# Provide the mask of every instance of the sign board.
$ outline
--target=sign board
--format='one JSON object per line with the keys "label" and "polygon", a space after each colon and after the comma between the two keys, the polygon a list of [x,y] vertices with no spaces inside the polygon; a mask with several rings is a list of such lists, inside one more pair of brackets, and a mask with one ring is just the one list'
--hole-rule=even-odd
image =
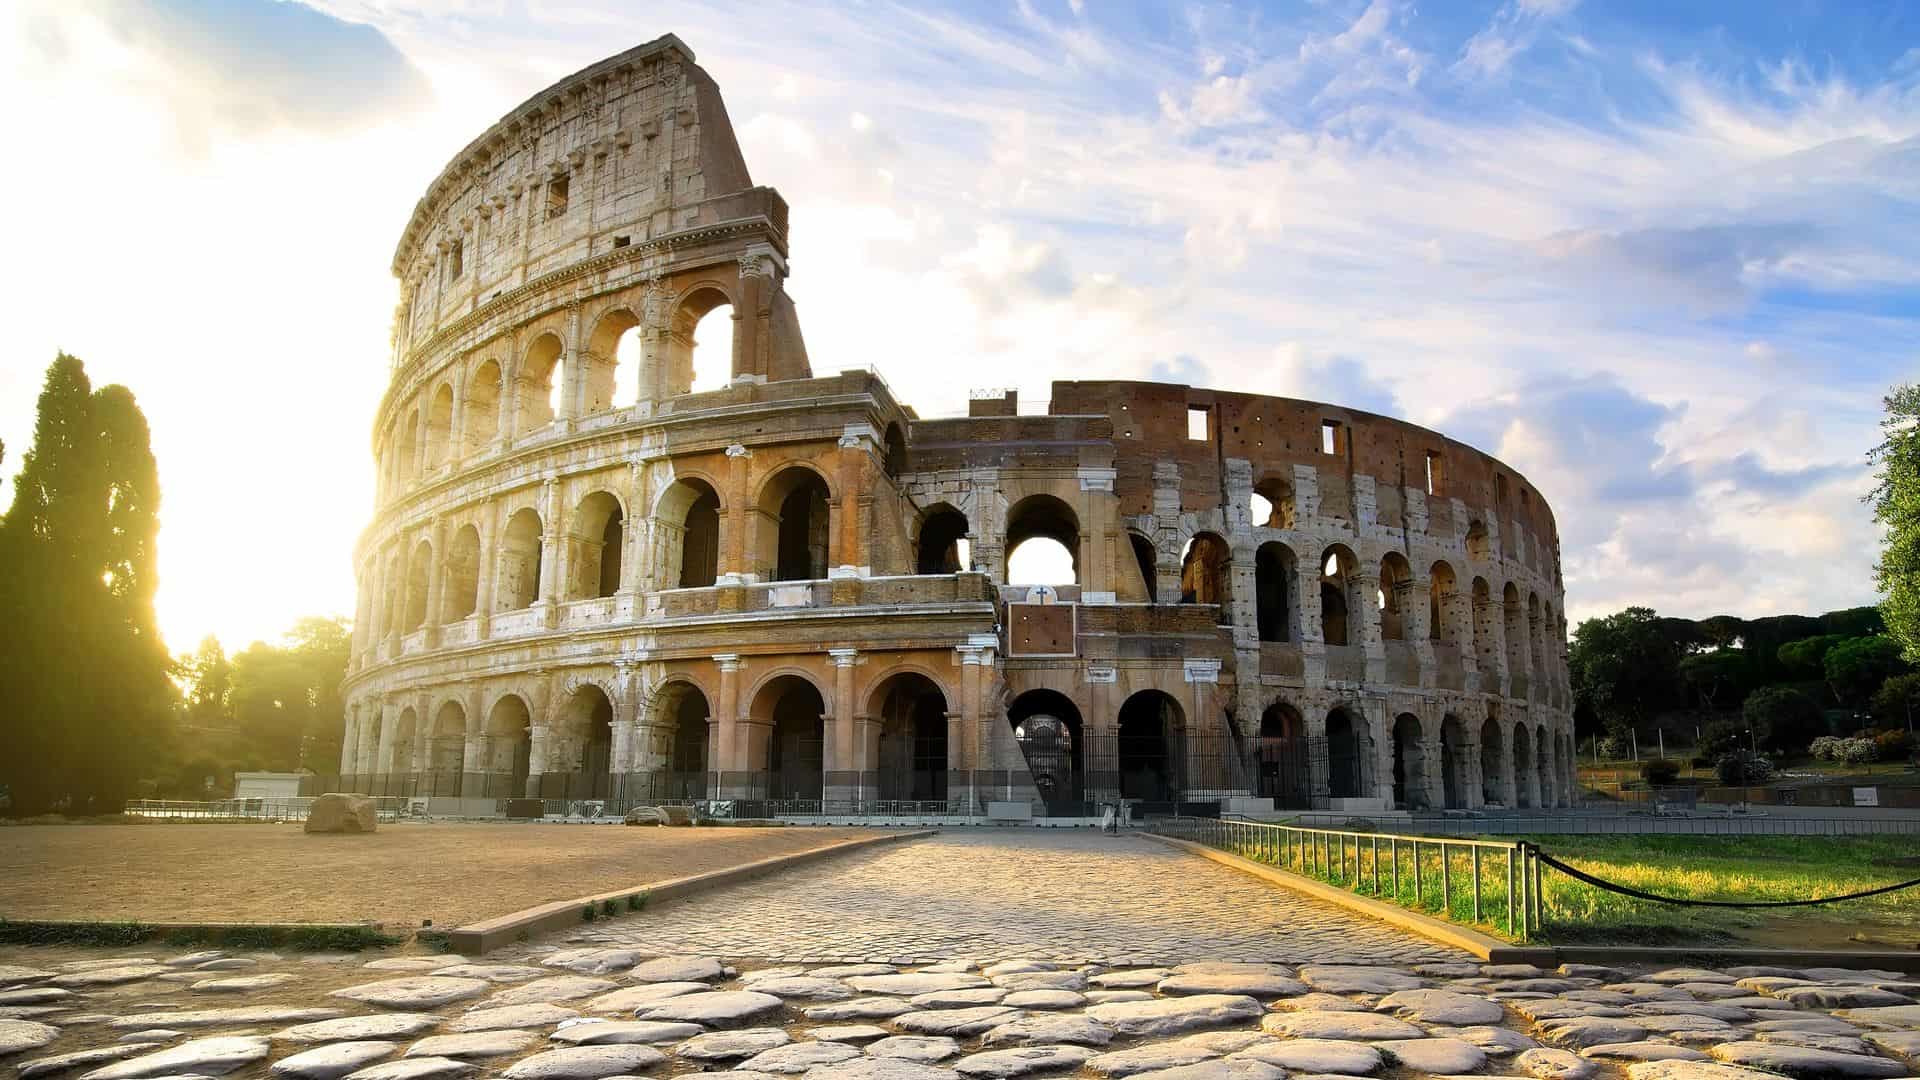
{"label": "sign board", "polygon": [[1879,807],[1877,787],[1853,787],[1853,805],[1857,807]]}
{"label": "sign board", "polygon": [[1013,657],[1070,657],[1076,655],[1077,605],[1057,603],[1036,604],[1015,602],[1007,605],[1008,656]]}

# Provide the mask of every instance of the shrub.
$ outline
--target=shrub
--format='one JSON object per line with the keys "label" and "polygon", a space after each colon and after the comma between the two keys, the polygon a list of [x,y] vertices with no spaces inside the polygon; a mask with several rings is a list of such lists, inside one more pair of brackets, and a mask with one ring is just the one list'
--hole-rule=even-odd
{"label": "shrub", "polygon": [[1627,740],[1617,735],[1607,735],[1600,738],[1597,745],[1597,752],[1603,760],[1616,761],[1628,756],[1629,748]]}
{"label": "shrub", "polygon": [[1886,731],[1875,735],[1871,741],[1875,752],[1874,757],[1868,760],[1893,761],[1903,760],[1912,753],[1914,739],[1906,731]]}
{"label": "shrub", "polygon": [[1764,756],[1755,754],[1747,750],[1735,750],[1721,756],[1715,764],[1716,773],[1721,783],[1727,786],[1750,786],[1763,783],[1772,777],[1773,769],[1772,762]]}
{"label": "shrub", "polygon": [[1762,688],[1749,695],[1742,709],[1742,718],[1761,744],[1772,750],[1792,752],[1806,748],[1813,739],[1825,733],[1825,719],[1819,707],[1808,695],[1789,687],[1774,686]]}
{"label": "shrub", "polygon": [[1645,782],[1653,786],[1662,786],[1672,784],[1678,777],[1681,768],[1677,761],[1661,758],[1644,761],[1640,769],[1640,775]]}
{"label": "shrub", "polygon": [[1874,739],[1863,737],[1840,737],[1824,736],[1813,740],[1808,749],[1816,759],[1851,764],[1865,764],[1880,758],[1881,750]]}

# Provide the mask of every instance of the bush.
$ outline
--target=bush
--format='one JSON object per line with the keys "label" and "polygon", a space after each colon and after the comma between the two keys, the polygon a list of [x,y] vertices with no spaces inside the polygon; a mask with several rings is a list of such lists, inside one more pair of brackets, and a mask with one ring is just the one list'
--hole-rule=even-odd
{"label": "bush", "polygon": [[1881,759],[1882,752],[1875,739],[1863,737],[1843,737],[1823,736],[1813,740],[1808,748],[1815,759],[1850,764],[1864,764]]}
{"label": "bush", "polygon": [[1885,731],[1874,736],[1871,741],[1874,751],[1874,756],[1867,760],[1892,761],[1904,760],[1912,753],[1914,741],[1911,735],[1904,731]]}
{"label": "bush", "polygon": [[1721,783],[1727,786],[1751,786],[1764,783],[1773,775],[1773,765],[1769,759],[1746,750],[1736,750],[1721,756],[1715,764],[1716,773]]}
{"label": "bush", "polygon": [[1824,717],[1819,706],[1807,695],[1790,687],[1770,686],[1756,691],[1748,697],[1742,708],[1742,719],[1763,746],[1773,750],[1790,752],[1806,749],[1813,739],[1827,732]]}
{"label": "bush", "polygon": [[1651,786],[1663,786],[1671,784],[1677,779],[1680,771],[1679,762],[1667,759],[1657,758],[1643,762],[1640,769],[1641,778]]}

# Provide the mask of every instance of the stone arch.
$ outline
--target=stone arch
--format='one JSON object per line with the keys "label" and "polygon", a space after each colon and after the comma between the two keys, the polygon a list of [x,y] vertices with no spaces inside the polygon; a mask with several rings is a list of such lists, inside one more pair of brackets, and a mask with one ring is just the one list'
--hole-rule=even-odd
{"label": "stone arch", "polygon": [[1149,604],[1157,602],[1157,559],[1152,541],[1139,531],[1129,530],[1127,535],[1133,559],[1133,567],[1137,569],[1139,576],[1140,594]]}
{"label": "stone arch", "polygon": [[1442,806],[1449,809],[1463,809],[1468,807],[1468,778],[1467,731],[1459,717],[1449,712],[1443,716],[1440,729],[1440,770],[1442,797]]}
{"label": "stone arch", "polygon": [[523,507],[511,515],[502,534],[495,585],[495,611],[502,612],[526,608],[538,603],[544,556],[544,533],[539,513],[531,507]]}
{"label": "stone arch", "polygon": [[824,792],[826,694],[810,676],[789,669],[771,673],[759,683],[750,699],[749,720],[745,725],[748,742],[746,761],[760,763],[767,776],[767,797],[777,800],[820,800]]}
{"label": "stone arch", "polygon": [[464,767],[465,757],[467,717],[465,707],[459,700],[450,698],[442,702],[436,709],[430,731],[427,754],[428,769],[434,776],[434,795],[458,795],[460,778]]}
{"label": "stone arch", "polygon": [[1183,555],[1181,577],[1181,603],[1217,605],[1220,610],[1219,621],[1223,626],[1231,622],[1232,551],[1227,542],[1217,534],[1209,531],[1201,531],[1191,538]]}
{"label": "stone arch", "polygon": [[693,392],[696,386],[724,386],[739,373],[730,345],[725,355],[711,355],[700,351],[695,335],[696,328],[704,325],[707,315],[728,307],[735,322],[739,317],[736,299],[728,287],[719,281],[705,280],[692,285],[675,301],[669,321],[669,331],[666,350],[663,397],[675,397]]}
{"label": "stone arch", "polygon": [[465,384],[465,406],[463,412],[462,455],[469,456],[483,452],[500,435],[504,382],[501,367],[497,359],[485,358],[477,365]]}
{"label": "stone arch", "polygon": [[612,725],[615,714],[612,694],[599,682],[591,678],[579,678],[568,687],[548,729],[543,775],[543,790],[548,789],[544,776],[573,774],[552,797],[583,798],[605,798],[609,792],[612,751]]}
{"label": "stone arch", "polygon": [[1351,549],[1340,543],[1326,547],[1320,557],[1321,614],[1323,639],[1330,646],[1358,645],[1359,614],[1363,603],[1372,603],[1372,598],[1362,597],[1358,574],[1358,561]]}
{"label": "stone arch", "polygon": [[[512,691],[500,694],[489,706],[485,728],[487,755],[481,763],[481,771],[502,778],[497,789],[517,795],[525,794],[530,773],[531,730],[532,716],[526,698]],[[489,785],[489,793],[495,793],[495,785]]]}
{"label": "stone arch", "polygon": [[969,569],[971,545],[968,541],[970,526],[965,515],[948,503],[938,503],[924,511],[918,519],[915,573],[923,575],[956,573]]}
{"label": "stone arch", "polygon": [[1443,559],[1433,563],[1429,572],[1429,640],[1439,643],[1457,644],[1472,632],[1470,626],[1464,629],[1459,625],[1460,599],[1457,577],[1451,565]]}
{"label": "stone arch", "polygon": [[1294,490],[1291,477],[1275,473],[1264,476],[1254,485],[1251,503],[1251,519],[1256,527],[1292,530],[1297,527]]}
{"label": "stone arch", "polygon": [[1488,717],[1481,726],[1481,767],[1482,787],[1481,796],[1483,805],[1507,806],[1508,801],[1505,792],[1504,780],[1511,758],[1507,750],[1501,725],[1496,718]]}
{"label": "stone arch", "polygon": [[866,733],[869,741],[865,758],[876,770],[871,785],[879,800],[944,801],[948,798],[949,728],[948,715],[949,699],[942,685],[921,669],[892,668],[876,681],[868,697]]}
{"label": "stone arch", "polygon": [[402,628],[404,633],[411,633],[422,628],[427,620],[433,553],[432,544],[423,538],[413,548],[408,559],[406,585],[405,605]]}
{"label": "stone arch", "polygon": [[1086,784],[1087,761],[1082,718],[1079,707],[1069,696],[1051,688],[1034,688],[1018,694],[1007,705],[1008,721],[1041,798],[1051,814],[1078,812],[1082,807]]}
{"label": "stone arch", "polygon": [[479,531],[475,525],[469,523],[458,528],[448,546],[443,583],[443,611],[446,622],[455,622],[476,614],[478,601],[478,577],[481,555]]}
{"label": "stone arch", "polygon": [[706,776],[712,767],[713,720],[710,699],[703,688],[690,676],[682,674],[667,677],[656,689],[649,709],[657,759],[666,774],[664,797],[701,797],[706,791]]}
{"label": "stone arch", "polygon": [[1311,770],[1305,721],[1300,711],[1287,701],[1277,700],[1268,705],[1262,714],[1256,748],[1256,796],[1273,798],[1275,808],[1305,808],[1311,805]]}
{"label": "stone arch", "polygon": [[415,772],[415,741],[418,733],[419,719],[415,709],[407,705],[392,717],[393,730],[390,739],[383,734],[383,741],[389,745],[382,771],[392,775]]}
{"label": "stone arch", "polygon": [[628,394],[627,386],[638,387],[638,349],[630,347],[624,350],[632,354],[626,363],[631,370],[622,370],[621,356],[623,339],[638,333],[641,323],[639,315],[628,306],[618,305],[603,312],[595,322],[581,357],[580,387],[581,399],[580,414],[585,416],[633,405],[633,397]]}
{"label": "stone arch", "polygon": [[1325,735],[1328,764],[1328,793],[1331,798],[1356,798],[1364,796],[1367,788],[1366,761],[1371,751],[1371,741],[1363,718],[1345,706],[1337,706],[1329,711],[1325,721]]}
{"label": "stone arch", "polygon": [[1255,554],[1255,590],[1258,637],[1261,642],[1283,642],[1299,640],[1299,598],[1293,584],[1297,579],[1297,557],[1291,546],[1274,540],[1260,545]]}
{"label": "stone arch", "polygon": [[697,475],[682,474],[659,495],[653,510],[656,542],[654,557],[659,588],[699,588],[711,586],[717,581],[720,541],[721,505],[716,488],[709,480]]}
{"label": "stone arch", "polygon": [[1380,612],[1381,633],[1384,640],[1407,640],[1414,584],[1411,567],[1404,555],[1396,551],[1389,551],[1382,557],[1378,593],[1376,599]]}
{"label": "stone arch", "polygon": [[1169,812],[1184,788],[1184,743],[1186,719],[1176,699],[1159,689],[1146,689],[1130,695],[1120,707],[1116,732],[1116,758],[1121,798],[1135,800]]}
{"label": "stone arch", "polygon": [[1421,722],[1413,713],[1401,713],[1395,719],[1391,734],[1393,749],[1393,798],[1395,806],[1402,809],[1432,809],[1426,787],[1428,764]]}
{"label": "stone arch", "polygon": [[527,434],[544,428],[564,413],[564,387],[566,374],[562,364],[565,349],[561,337],[550,331],[537,335],[524,352],[516,380],[516,398],[518,405],[517,434]]}
{"label": "stone arch", "polygon": [[435,389],[431,398],[426,415],[426,455],[430,467],[439,468],[449,464],[455,455],[453,439],[454,390],[451,383],[443,381]]}
{"label": "stone arch", "polygon": [[885,453],[884,465],[887,475],[897,480],[910,469],[908,446],[900,424],[896,422],[888,422],[883,435],[883,441]]}
{"label": "stone arch", "polygon": [[[1002,580],[1008,584],[1070,584],[1079,582],[1081,572],[1079,552],[1080,524],[1075,510],[1059,498],[1046,494],[1032,494],[1021,499],[1008,510],[1005,543],[1005,565],[1002,569]],[[1042,541],[1051,542],[1064,550],[1072,572],[1071,581],[1019,581],[1013,571],[1015,554],[1028,543]],[[1022,577],[1037,576],[1029,572],[1018,575]]]}
{"label": "stone arch", "polygon": [[821,580],[827,577],[833,509],[832,489],[825,476],[811,465],[795,462],[775,471],[762,485],[755,502],[756,530],[754,571],[769,581]]}
{"label": "stone arch", "polygon": [[603,598],[615,595],[621,585],[626,521],[624,508],[619,498],[606,490],[597,490],[583,497],[573,511],[568,537],[568,564],[571,569],[567,593],[569,599]]}

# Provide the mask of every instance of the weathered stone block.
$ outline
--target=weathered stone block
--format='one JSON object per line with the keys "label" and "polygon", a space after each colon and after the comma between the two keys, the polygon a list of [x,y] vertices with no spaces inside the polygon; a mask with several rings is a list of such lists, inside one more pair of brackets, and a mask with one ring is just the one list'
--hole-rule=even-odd
{"label": "weathered stone block", "polygon": [[345,793],[327,793],[317,797],[309,807],[304,829],[308,833],[374,833],[377,827],[377,817],[374,801],[367,796]]}

